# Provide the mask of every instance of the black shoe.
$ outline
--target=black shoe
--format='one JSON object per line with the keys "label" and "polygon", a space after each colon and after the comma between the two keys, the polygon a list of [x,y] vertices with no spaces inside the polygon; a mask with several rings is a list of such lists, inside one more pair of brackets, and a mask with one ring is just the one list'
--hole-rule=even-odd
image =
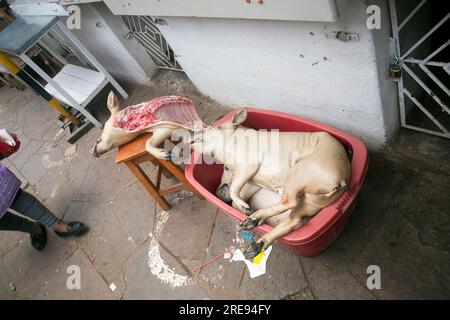
{"label": "black shoe", "polygon": [[31,243],[34,248],[39,251],[41,251],[45,248],[47,241],[47,234],[45,226],[42,226],[44,225],[38,223],[37,225],[38,225],[40,229],[40,233],[35,235],[30,234]]}
{"label": "black shoe", "polygon": [[62,238],[65,238],[73,236],[80,236],[85,233],[88,229],[83,223],[76,221],[73,222],[71,222],[67,223],[66,230],[68,231],[64,232],[60,232],[56,231],[55,232],[56,235]]}

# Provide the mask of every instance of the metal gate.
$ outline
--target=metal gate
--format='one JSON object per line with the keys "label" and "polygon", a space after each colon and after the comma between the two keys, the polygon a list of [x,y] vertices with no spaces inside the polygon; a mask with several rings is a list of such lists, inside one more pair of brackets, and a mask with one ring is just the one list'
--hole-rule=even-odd
{"label": "metal gate", "polygon": [[398,86],[401,123],[403,127],[422,132],[443,137],[450,138],[450,92],[448,88],[450,80],[449,46],[450,42],[448,34],[450,13],[444,1],[408,0],[389,0],[393,35],[395,46],[394,63],[398,64],[400,76],[397,80]]}
{"label": "metal gate", "polygon": [[152,17],[148,16],[121,16],[129,30],[129,35],[136,38],[159,68],[182,71],[182,69],[176,60],[174,53],[158,29]]}

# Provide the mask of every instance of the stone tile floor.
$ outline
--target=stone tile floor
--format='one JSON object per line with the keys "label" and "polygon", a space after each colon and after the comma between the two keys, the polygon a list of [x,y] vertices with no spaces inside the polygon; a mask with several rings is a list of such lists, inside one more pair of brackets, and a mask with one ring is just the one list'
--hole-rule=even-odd
{"label": "stone tile floor", "polygon": [[[206,201],[194,197],[172,198],[173,209],[167,212],[161,210],[123,165],[115,165],[113,152],[95,161],[88,152],[101,132],[96,127],[76,142],[76,153],[69,152],[69,146],[59,129],[55,111],[42,99],[30,91],[21,92],[4,87],[0,89],[0,128],[6,128],[21,135],[22,147],[18,153],[3,162],[21,178],[26,189],[39,197],[58,216],[67,220],[82,220],[90,226],[90,233],[84,237],[67,240],[57,238],[51,231],[46,249],[42,252],[33,251],[27,235],[11,232],[0,232],[0,299],[223,299],[367,299],[450,298],[450,219],[450,141],[403,130],[392,145],[382,152],[372,153],[366,182],[361,192],[358,206],[347,228],[334,244],[320,256],[311,258],[299,257],[275,245],[268,262],[267,274],[252,280],[243,264],[222,259],[193,275],[190,270],[231,246],[235,230],[235,222]],[[156,78],[152,87],[133,88],[129,104],[165,94],[183,95],[193,99],[200,115],[206,123],[211,123],[229,111],[200,94],[182,73],[161,72]],[[367,269],[371,264],[381,267],[381,289],[369,290],[366,285]],[[65,286],[68,278],[67,268],[73,265],[79,266],[81,271],[81,290],[70,290]],[[155,170],[149,165],[145,168],[151,174]]]}

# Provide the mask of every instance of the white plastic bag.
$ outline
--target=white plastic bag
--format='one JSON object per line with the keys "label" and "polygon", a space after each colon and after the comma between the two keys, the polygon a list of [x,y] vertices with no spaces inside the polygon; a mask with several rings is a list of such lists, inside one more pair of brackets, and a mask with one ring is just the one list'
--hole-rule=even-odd
{"label": "white plastic bag", "polygon": [[269,246],[266,250],[261,252],[260,255],[264,255],[261,257],[263,258],[257,259],[259,261],[255,261],[256,256],[252,261],[246,259],[240,249],[235,250],[233,253],[232,261],[244,261],[248,268],[250,275],[251,279],[257,277],[266,273],[266,263],[272,249],[272,246]]}
{"label": "white plastic bag", "polygon": [[10,133],[5,129],[0,129],[0,140],[10,146],[14,147],[16,144],[15,140],[14,139],[12,134]]}

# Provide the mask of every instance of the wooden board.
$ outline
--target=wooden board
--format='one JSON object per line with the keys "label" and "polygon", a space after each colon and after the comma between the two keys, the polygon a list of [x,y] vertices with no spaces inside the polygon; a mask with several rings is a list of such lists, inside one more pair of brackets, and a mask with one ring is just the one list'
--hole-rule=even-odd
{"label": "wooden board", "polygon": [[116,163],[119,163],[131,160],[139,157],[148,153],[146,150],[145,145],[147,141],[151,136],[151,133],[145,133],[134,140],[120,147],[119,148],[116,157]]}
{"label": "wooden board", "polygon": [[[106,85],[106,78],[102,73],[70,64],[68,64],[53,78],[57,83],[81,105],[84,106]],[[48,84],[45,87],[47,92],[59,100],[69,105],[71,105],[52,85]]]}

